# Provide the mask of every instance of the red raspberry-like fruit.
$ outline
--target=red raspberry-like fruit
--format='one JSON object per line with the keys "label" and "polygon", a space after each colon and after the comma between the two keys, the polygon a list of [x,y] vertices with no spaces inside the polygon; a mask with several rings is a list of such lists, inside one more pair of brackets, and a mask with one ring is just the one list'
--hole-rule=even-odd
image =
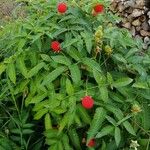
{"label": "red raspberry-like fruit", "polygon": [[57,5],[57,9],[59,13],[65,13],[67,11],[67,7],[66,3],[62,2]]}
{"label": "red raspberry-like fruit", "polygon": [[60,44],[58,41],[53,41],[51,44],[51,49],[55,52],[60,52],[61,49]]}
{"label": "red raspberry-like fruit", "polygon": [[96,144],[94,139],[91,139],[88,144],[87,146],[90,147],[94,147],[95,145]]}
{"label": "red raspberry-like fruit", "polygon": [[92,108],[94,104],[94,100],[90,97],[92,96],[86,96],[82,98],[82,106],[87,109],[91,109]]}
{"label": "red raspberry-like fruit", "polygon": [[100,4],[98,4],[94,6],[94,11],[97,13],[102,13],[104,10],[104,5]]}

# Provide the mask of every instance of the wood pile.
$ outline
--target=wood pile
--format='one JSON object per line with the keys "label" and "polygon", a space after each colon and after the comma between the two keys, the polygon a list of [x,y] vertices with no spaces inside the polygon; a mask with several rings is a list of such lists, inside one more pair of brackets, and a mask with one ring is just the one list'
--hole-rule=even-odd
{"label": "wood pile", "polygon": [[129,29],[134,37],[136,38],[140,38],[142,39],[144,43],[143,45],[143,49],[148,49],[148,46],[150,46],[150,8],[147,8],[145,5],[145,4],[144,0],[112,0],[111,9],[113,12],[118,14],[122,17],[123,17],[122,21],[118,24],[122,27]]}
{"label": "wood pile", "polygon": [[14,1],[16,0],[0,0],[0,26],[2,22],[5,21],[9,21],[15,19],[19,17],[23,17],[22,18],[26,16],[25,7],[24,9],[25,4],[22,2],[18,3]]}

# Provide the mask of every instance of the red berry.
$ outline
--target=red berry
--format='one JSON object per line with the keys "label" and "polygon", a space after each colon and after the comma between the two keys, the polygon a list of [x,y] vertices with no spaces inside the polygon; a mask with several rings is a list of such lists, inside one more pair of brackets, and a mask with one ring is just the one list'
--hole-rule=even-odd
{"label": "red berry", "polygon": [[104,10],[104,6],[102,4],[98,4],[94,6],[94,11],[97,13],[102,13]]}
{"label": "red berry", "polygon": [[58,41],[53,41],[51,44],[51,49],[55,52],[60,52],[61,49],[60,44]]}
{"label": "red berry", "polygon": [[95,145],[95,140],[93,139],[91,139],[88,144],[87,146],[90,147],[94,147]]}
{"label": "red berry", "polygon": [[86,96],[82,98],[82,106],[87,109],[89,109],[93,107],[94,103],[94,100],[90,97],[92,96]]}
{"label": "red berry", "polygon": [[57,9],[59,13],[65,13],[67,11],[67,7],[66,3],[62,2],[57,5]]}

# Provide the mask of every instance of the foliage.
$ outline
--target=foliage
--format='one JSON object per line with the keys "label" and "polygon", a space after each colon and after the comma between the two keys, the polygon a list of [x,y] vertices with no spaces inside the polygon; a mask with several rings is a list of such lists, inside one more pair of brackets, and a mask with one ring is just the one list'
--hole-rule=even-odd
{"label": "foliage", "polygon": [[[44,0],[34,1],[28,1],[28,13],[26,18],[16,20],[15,22],[5,26],[0,33],[1,37],[0,52],[0,108],[1,121],[0,138],[3,140],[0,143],[0,149],[39,149],[46,148],[50,150],[88,149],[87,145],[90,139],[96,139],[96,144],[94,149],[110,150],[123,149],[130,149],[131,140],[137,140],[140,144],[141,149],[149,149],[150,127],[150,111],[149,107],[150,93],[150,51],[142,53],[142,45],[141,41],[135,41],[127,30],[116,27],[116,24],[119,18],[112,14],[108,10],[109,2],[105,0],[99,0],[105,7],[105,11],[97,16],[92,16],[92,9],[97,1],[84,0],[80,1],[66,1],[69,10],[64,14],[59,14],[56,8],[58,1],[54,0]],[[81,99],[86,95],[90,95],[94,100],[94,108],[87,110],[81,106]],[[50,47],[51,42],[58,40],[61,44],[61,49],[60,53],[54,53]]]}

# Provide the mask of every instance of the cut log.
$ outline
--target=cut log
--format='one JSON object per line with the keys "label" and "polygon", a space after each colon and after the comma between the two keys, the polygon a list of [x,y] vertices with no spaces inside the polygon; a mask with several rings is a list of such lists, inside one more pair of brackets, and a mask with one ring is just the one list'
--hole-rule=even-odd
{"label": "cut log", "polygon": [[141,24],[140,20],[138,19],[134,20],[133,19],[132,25],[135,26],[140,26]]}
{"label": "cut log", "polygon": [[150,32],[144,30],[140,30],[140,32],[141,36],[146,37],[146,36],[150,36]]}

